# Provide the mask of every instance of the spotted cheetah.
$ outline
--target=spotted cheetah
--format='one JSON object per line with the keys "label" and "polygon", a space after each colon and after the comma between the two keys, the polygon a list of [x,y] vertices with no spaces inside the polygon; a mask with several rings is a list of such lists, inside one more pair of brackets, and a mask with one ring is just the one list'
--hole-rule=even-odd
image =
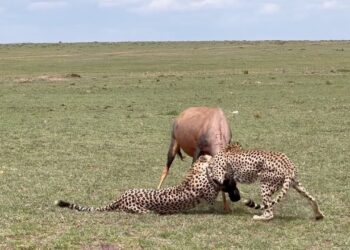
{"label": "spotted cheetah", "polygon": [[[56,201],[56,205],[80,211],[109,211],[116,210],[133,213],[145,213],[154,212],[160,214],[172,214],[193,208],[202,201],[206,201],[212,205],[217,197],[220,190],[221,190],[217,184],[207,177],[207,168],[212,157],[208,155],[204,155],[199,158],[192,166],[185,180],[178,186],[160,189],[133,189],[125,191],[120,198],[105,206],[96,208],[90,207],[86,207],[63,201]],[[230,190],[236,188],[234,185]]]}
{"label": "spotted cheetah", "polygon": [[[223,186],[226,179],[232,179],[238,183],[242,183],[251,184],[258,180],[260,181],[261,187],[262,204],[257,204],[250,199],[244,201],[245,205],[257,209],[263,210],[263,215],[254,215],[253,220],[270,220],[274,217],[273,210],[273,206],[281,200],[291,186],[304,197],[308,199],[313,209],[316,221],[325,217],[320,210],[315,198],[308,193],[298,180],[296,174],[296,167],[287,156],[282,153],[276,152],[268,152],[257,150],[244,150],[238,145],[229,145],[213,157],[208,168],[208,173],[215,183]],[[281,188],[281,192],[272,200],[272,195]]]}

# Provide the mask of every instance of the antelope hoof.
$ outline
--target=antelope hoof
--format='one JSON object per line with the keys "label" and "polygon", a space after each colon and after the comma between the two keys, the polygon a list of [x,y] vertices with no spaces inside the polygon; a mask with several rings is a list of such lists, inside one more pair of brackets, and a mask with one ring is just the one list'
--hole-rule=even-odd
{"label": "antelope hoof", "polygon": [[320,220],[324,218],[325,216],[321,213],[317,215],[316,215],[315,219],[318,220]]}

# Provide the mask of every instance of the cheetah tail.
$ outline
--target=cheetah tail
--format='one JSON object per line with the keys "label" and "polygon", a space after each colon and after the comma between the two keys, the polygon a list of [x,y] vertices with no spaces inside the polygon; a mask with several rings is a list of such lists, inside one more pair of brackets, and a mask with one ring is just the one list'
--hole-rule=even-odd
{"label": "cheetah tail", "polygon": [[288,190],[292,181],[293,181],[294,177],[295,176],[287,176],[284,181],[283,186],[280,193],[277,196],[270,204],[271,205],[259,204],[255,203],[252,199],[245,200],[243,201],[245,205],[251,208],[258,209],[262,209],[260,210],[267,209],[275,205],[276,204],[284,197]]}
{"label": "cheetah tail", "polygon": [[258,209],[263,209],[264,206],[260,204],[255,203],[252,199],[246,199],[242,201],[244,202],[243,203],[247,206],[251,208]]}
{"label": "cheetah tail", "polygon": [[67,202],[65,201],[59,200],[54,202],[56,206],[68,208],[73,210],[90,212],[97,211],[110,211],[118,209],[115,202],[109,204],[105,206],[99,207],[98,208],[90,207],[83,206],[72,203]]}

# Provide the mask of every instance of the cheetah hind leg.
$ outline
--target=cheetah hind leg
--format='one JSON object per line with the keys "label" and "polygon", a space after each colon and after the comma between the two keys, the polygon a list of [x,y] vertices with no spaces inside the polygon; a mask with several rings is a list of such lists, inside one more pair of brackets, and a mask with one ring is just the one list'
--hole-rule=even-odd
{"label": "cheetah hind leg", "polygon": [[323,213],[320,210],[317,202],[314,197],[310,195],[302,185],[297,181],[295,181],[292,185],[293,188],[300,194],[304,197],[307,198],[311,205],[315,215],[315,219],[318,220],[320,220],[324,218],[325,217]]}

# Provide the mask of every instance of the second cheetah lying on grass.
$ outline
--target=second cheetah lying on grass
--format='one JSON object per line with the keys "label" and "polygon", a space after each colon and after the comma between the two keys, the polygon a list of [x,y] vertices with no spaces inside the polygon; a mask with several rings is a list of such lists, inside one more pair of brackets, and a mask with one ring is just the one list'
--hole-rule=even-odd
{"label": "second cheetah lying on grass", "polygon": [[[202,201],[205,201],[211,204],[215,201],[221,188],[214,182],[210,178],[207,172],[207,170],[211,156],[206,155],[200,157],[192,166],[189,173],[184,181],[178,186],[160,189],[131,189],[124,192],[121,197],[107,205],[98,208],[86,207],[63,201],[57,201],[56,205],[80,211],[121,211],[135,213],[143,213],[154,212],[160,214],[171,214],[176,213],[193,208]],[[239,194],[234,182],[226,190],[232,192],[236,192],[236,199]]]}

